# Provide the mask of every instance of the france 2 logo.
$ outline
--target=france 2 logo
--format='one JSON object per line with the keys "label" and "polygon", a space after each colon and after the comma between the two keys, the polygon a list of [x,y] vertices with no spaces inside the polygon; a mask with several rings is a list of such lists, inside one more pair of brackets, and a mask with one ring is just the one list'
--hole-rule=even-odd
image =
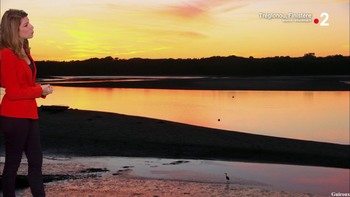
{"label": "france 2 logo", "polygon": [[322,12],[324,13],[321,13],[320,17],[322,18],[321,21],[317,18],[314,19],[314,23],[317,24],[320,22],[320,26],[329,26],[328,20],[329,18],[329,14],[326,12]]}

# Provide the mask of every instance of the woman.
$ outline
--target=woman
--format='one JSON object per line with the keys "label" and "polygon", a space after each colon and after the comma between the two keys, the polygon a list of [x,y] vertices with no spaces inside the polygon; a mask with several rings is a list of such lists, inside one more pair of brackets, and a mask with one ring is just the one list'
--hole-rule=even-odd
{"label": "woman", "polygon": [[3,172],[2,185],[4,197],[11,196],[15,196],[15,180],[22,156],[23,152],[25,153],[28,161],[28,178],[31,190],[34,197],[45,196],[42,174],[42,154],[38,122],[38,112],[35,98],[44,97],[52,93],[52,88],[48,85],[40,85],[35,83],[37,70],[34,62],[30,54],[28,39],[33,38],[34,28],[30,23],[26,11],[11,9],[4,13],[1,20],[0,38],[1,62],[0,76],[1,86],[6,90],[0,106],[0,128],[4,135],[5,145],[5,164]]}

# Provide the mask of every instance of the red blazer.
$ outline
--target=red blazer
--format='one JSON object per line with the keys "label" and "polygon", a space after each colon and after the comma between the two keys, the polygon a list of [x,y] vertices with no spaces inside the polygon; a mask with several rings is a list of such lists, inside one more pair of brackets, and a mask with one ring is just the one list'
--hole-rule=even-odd
{"label": "red blazer", "polygon": [[[21,118],[38,119],[38,111],[37,107],[36,98],[41,97],[42,93],[42,89],[40,85],[35,83],[36,77],[36,66],[33,60],[34,68],[34,74],[31,69],[25,60],[18,58],[9,48],[5,48],[1,50],[0,59],[0,79],[1,85],[5,90],[5,94],[3,97],[0,107],[0,115],[8,117]],[[32,58],[29,54],[29,58],[32,60]]]}

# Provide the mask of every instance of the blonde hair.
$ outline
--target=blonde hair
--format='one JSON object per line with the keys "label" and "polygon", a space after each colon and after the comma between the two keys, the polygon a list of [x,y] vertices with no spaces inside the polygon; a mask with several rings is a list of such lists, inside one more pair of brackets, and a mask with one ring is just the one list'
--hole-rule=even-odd
{"label": "blonde hair", "polygon": [[28,14],[22,10],[12,9],[10,9],[6,11],[2,17],[1,21],[0,32],[0,49],[7,48],[11,49],[14,53],[14,54],[20,58],[23,58],[24,54],[23,56],[21,49],[22,49],[22,46],[26,52],[29,53],[29,43],[27,39],[26,38],[22,44],[22,42],[19,35],[19,27],[21,23],[21,19],[22,19],[27,16],[28,16]]}

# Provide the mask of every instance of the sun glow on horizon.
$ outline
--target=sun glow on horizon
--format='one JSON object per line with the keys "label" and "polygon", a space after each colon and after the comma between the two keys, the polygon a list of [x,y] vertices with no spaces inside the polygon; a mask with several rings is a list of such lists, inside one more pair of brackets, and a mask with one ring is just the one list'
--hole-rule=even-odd
{"label": "sun glow on horizon", "polygon": [[[306,53],[313,52],[318,56],[338,55],[337,54],[349,56],[349,1],[339,0],[327,1],[327,3],[317,0],[295,2],[290,0],[277,1],[271,0],[264,1],[250,0],[246,1],[218,0],[209,1],[203,0],[193,0],[184,2],[179,0],[169,1],[146,1],[134,0],[126,2],[119,0],[108,1],[104,0],[75,1],[63,0],[55,2],[50,2],[42,0],[34,0],[29,4],[24,0],[1,0],[1,15],[10,8],[22,9],[26,11],[31,22],[34,26],[35,36],[30,42],[35,60],[79,60],[97,57],[98,58],[109,56],[127,59],[136,57],[147,58],[199,58],[213,56],[225,56],[234,55],[246,57],[297,56],[302,56]],[[329,15],[328,26],[321,26],[312,22],[286,22],[279,19],[265,19],[259,17],[259,13],[311,13],[313,18],[324,19],[320,16],[324,11]]]}

